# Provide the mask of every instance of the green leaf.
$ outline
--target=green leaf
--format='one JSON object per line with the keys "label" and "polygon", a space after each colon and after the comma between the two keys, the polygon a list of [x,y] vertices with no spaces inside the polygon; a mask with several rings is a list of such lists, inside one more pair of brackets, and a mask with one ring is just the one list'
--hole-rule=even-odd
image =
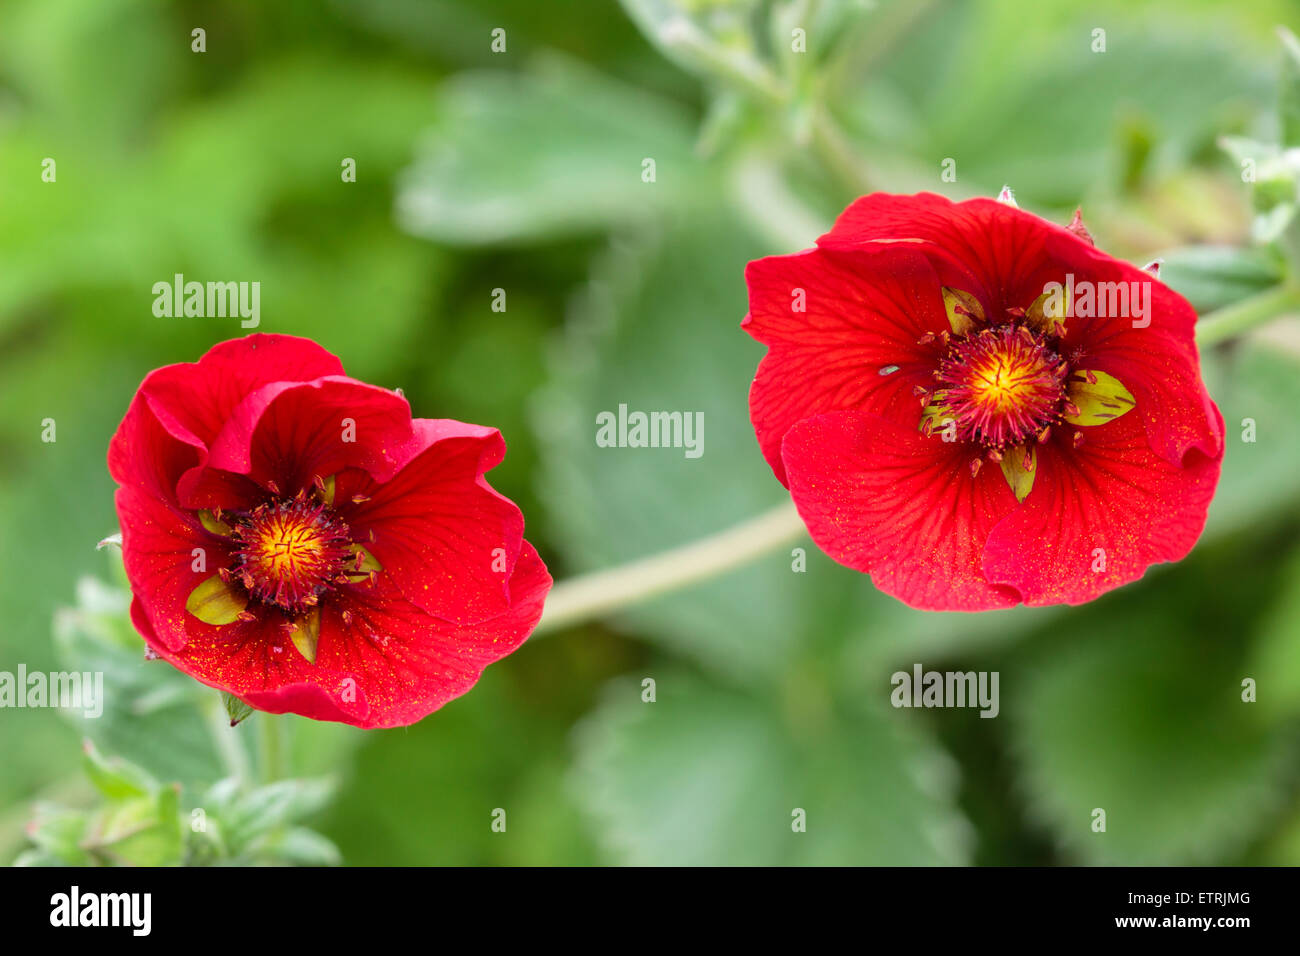
{"label": "green leaf", "polygon": [[[571,655],[562,641],[546,642],[524,655],[516,655],[489,668],[472,692],[446,706],[433,717],[398,732],[367,733],[343,789],[319,829],[338,844],[350,865],[462,865],[551,864],[584,865],[599,862],[570,797],[556,779],[567,757],[572,710],[593,693],[591,667],[602,668],[600,660],[581,648]],[[517,694],[516,688],[533,684],[530,674],[546,674],[574,695],[562,708]],[[493,810],[506,811],[506,832],[493,831]]]}
{"label": "green leaf", "polygon": [[1276,286],[1283,277],[1283,261],[1269,248],[1206,245],[1178,248],[1161,255],[1160,279],[1188,299],[1199,312],[1204,313],[1235,303],[1254,294]]}
{"label": "green leaf", "polygon": [[[541,488],[571,568],[581,571],[613,566],[715,533],[772,508],[787,496],[758,451],[744,398],[763,349],[739,328],[746,306],[742,277],[746,261],[761,255],[763,248],[721,212],[676,221],[671,229],[647,231],[634,243],[619,242],[596,266],[590,291],[571,316],[549,386],[540,400],[536,429],[544,468]],[[653,638],[726,674],[753,680],[777,676],[798,645],[818,630],[816,609],[836,606],[835,591],[867,583],[842,574],[805,538],[737,570],[642,605],[618,616]],[[620,405],[639,411],[675,411],[704,417],[702,456],[688,459],[685,448],[601,448],[595,442],[598,413],[617,413]],[[794,548],[800,548],[809,570],[796,574]]]}
{"label": "green leaf", "polygon": [[329,802],[338,784],[330,778],[312,779],[287,779],[272,783],[235,798],[219,817],[225,837],[233,852],[240,852],[254,840],[276,828],[302,820],[322,810]]}
{"label": "green leaf", "polygon": [[[689,121],[675,107],[593,71],[555,59],[536,72],[525,74],[485,72],[463,74],[443,85],[437,123],[425,139],[429,145],[404,177],[398,200],[399,220],[412,233],[445,242],[464,244],[507,242],[598,230],[622,221],[643,219],[649,210],[686,199],[702,188],[699,165],[691,150],[693,132]],[[654,160],[655,182],[643,182],[644,160]]]}
{"label": "green leaf", "polygon": [[36,806],[34,816],[27,828],[28,837],[35,845],[41,856],[36,862],[40,865],[53,865],[76,866],[87,865],[91,860],[82,845],[88,823],[88,815],[85,811],[73,810],[42,803]]}
{"label": "green leaf", "polygon": [[[911,154],[937,164],[942,157],[956,157],[963,194],[993,195],[1005,182],[1015,189],[1022,208],[1072,210],[1081,196],[1114,191],[1116,179],[1137,180],[1157,158],[1176,163],[1190,158],[1237,113],[1234,102],[1263,102],[1273,84],[1260,51],[1216,31],[1201,17],[1165,6],[1146,26],[1138,18],[1101,23],[1086,2],[1040,8],[1024,3],[976,3],[963,8],[960,32],[948,17],[930,17],[886,53],[869,83],[846,90],[844,109],[856,113],[863,128],[893,144],[908,143]],[[1106,52],[1092,51],[1093,29],[1106,28]],[[988,69],[988,63],[1015,63],[1014,69]],[[892,125],[884,128],[877,114],[883,111]]]}
{"label": "green leaf", "polygon": [[1280,137],[1284,147],[1300,147],[1300,41],[1286,26],[1278,26],[1278,32],[1283,47],[1282,65],[1280,75],[1278,108]]}
{"label": "green leaf", "polygon": [[1070,290],[1064,287],[1059,287],[1059,291],[1043,293],[1036,297],[1026,310],[1025,317],[1030,326],[1046,334],[1056,335],[1061,334],[1060,329],[1064,328],[1071,310]]}
{"label": "green leaf", "polygon": [[[634,241],[619,241],[595,267],[589,293],[575,306],[555,356],[550,384],[537,402],[536,429],[543,465],[541,489],[568,565],[576,572],[610,567],[690,542],[765,512],[788,496],[757,449],[745,397],[764,349],[738,327],[748,305],[743,282],[745,263],[767,252],[726,209],[699,208],[690,216],[671,217],[663,230],[647,230]],[[719,676],[749,684],[774,683],[810,646],[845,644],[849,653],[889,657],[912,641],[952,648],[967,642],[1011,640],[1023,633],[1022,616],[1003,617],[987,629],[968,614],[945,618],[909,609],[875,591],[868,577],[834,564],[805,536],[745,566],[622,612],[615,620],[654,642],[697,660]],[[602,448],[595,443],[597,414],[617,411],[622,403],[632,410],[702,413],[705,426],[702,457],[687,459],[682,448]]]}
{"label": "green leaf", "polygon": [[41,850],[28,850],[22,852],[13,860],[12,867],[55,867],[67,865],[64,861],[52,854]]}
{"label": "green leaf", "polygon": [[[1232,859],[1284,803],[1284,782],[1292,761],[1285,727],[1267,723],[1262,712],[1241,700],[1243,669],[1239,644],[1221,639],[1225,628],[1240,627],[1240,615],[1228,610],[1234,591],[1215,571],[1205,580],[1182,579],[1183,592],[1142,602],[1130,591],[1120,605],[1113,602],[1062,623],[1051,635],[1051,649],[1035,655],[1035,665],[1002,675],[1003,712],[1009,719],[1032,815],[1049,830],[1074,862],[1108,865],[1184,865]],[[1105,811],[1106,832],[1093,832],[1094,810]],[[1215,593],[1214,602],[1196,600],[1196,592]]]}
{"label": "green leaf", "polygon": [[[571,788],[585,808],[604,847],[618,864],[647,865],[950,865],[968,861],[968,824],[953,806],[954,768],[915,726],[866,706],[837,710],[817,684],[794,685],[782,709],[771,699],[745,696],[673,671],[657,674],[656,702],[645,703],[639,684],[623,680],[609,686],[603,703],[576,731],[577,760]],[[794,832],[800,810],[806,823],[805,832]],[[888,689],[883,681],[878,691],[884,700]]]}
{"label": "green leaf", "polygon": [[315,831],[302,827],[295,827],[269,835],[256,843],[249,851],[250,856],[296,866],[339,866],[343,862],[341,854],[333,842]]}
{"label": "green leaf", "polygon": [[1218,535],[1260,520],[1274,520],[1282,510],[1295,503],[1300,494],[1293,476],[1300,471],[1300,422],[1294,411],[1300,404],[1300,326],[1294,320],[1275,322],[1269,327],[1235,343],[1232,349],[1217,349],[1202,355],[1203,373],[1210,391],[1225,419],[1225,448],[1220,484],[1210,508],[1206,534]]}
{"label": "green leaf", "polygon": [[62,669],[103,674],[104,698],[103,715],[83,718],[78,711],[62,711],[100,751],[117,755],[135,765],[146,767],[157,780],[178,780],[187,785],[208,783],[225,775],[198,706],[211,691],[162,660],[146,661],[144,644],[127,620],[128,594],[87,577],[78,585],[79,606],[62,610],[55,618],[54,641]]}
{"label": "green leaf", "polygon": [[162,787],[150,796],[110,802],[92,815],[83,845],[98,858],[120,865],[141,866],[180,865],[183,856],[184,844],[177,788]]}
{"label": "green leaf", "polygon": [[158,789],[158,783],[145,770],[120,758],[108,759],[101,754],[88,738],[83,745],[83,766],[92,783],[105,796],[111,799],[121,799],[143,796],[153,793]]}
{"label": "green leaf", "polygon": [[1276,719],[1284,719],[1300,713],[1300,551],[1293,551],[1282,574],[1282,589],[1275,604],[1264,617],[1260,629],[1243,670],[1243,677],[1251,677],[1256,681],[1257,707],[1266,714]]}

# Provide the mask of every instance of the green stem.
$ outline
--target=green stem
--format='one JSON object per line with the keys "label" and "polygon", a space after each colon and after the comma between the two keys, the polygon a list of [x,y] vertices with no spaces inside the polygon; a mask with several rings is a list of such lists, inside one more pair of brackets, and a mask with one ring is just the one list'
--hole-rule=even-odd
{"label": "green stem", "polygon": [[1201,319],[1196,328],[1196,338],[1198,345],[1202,348],[1222,342],[1282,315],[1300,310],[1300,285],[1284,283],[1273,288],[1212,312]]}
{"label": "green stem", "polygon": [[841,181],[842,185],[855,195],[869,193],[875,188],[873,175],[863,162],[858,152],[825,105],[817,107],[812,123],[811,144],[814,153],[823,166]]}
{"label": "green stem", "polygon": [[286,740],[287,724],[285,716],[259,712],[256,716],[260,729],[262,783],[270,783],[288,776],[286,763],[287,755]]}
{"label": "green stem", "polygon": [[857,85],[881,57],[901,44],[904,38],[930,10],[936,0],[911,0],[911,2],[890,4],[884,10],[874,10],[862,16],[851,26],[826,66],[826,86],[832,95],[837,95]]}
{"label": "green stem", "polygon": [[792,503],[788,501],[778,507],[716,534],[628,564],[560,582],[552,590],[534,635],[575,625],[660,594],[702,581],[754,560],[794,540],[804,533],[804,526]]}
{"label": "green stem", "polygon": [[672,19],[658,30],[657,39],[664,46],[708,73],[757,100],[778,107],[788,102],[789,92],[765,64],[747,51],[724,46],[688,18],[684,16]]}
{"label": "green stem", "polygon": [[[733,164],[732,186],[740,211],[774,248],[806,248],[812,246],[817,237],[829,231],[830,223],[808,208],[790,189],[777,164],[769,157],[750,151]],[[753,196],[765,197],[761,203],[742,201]]]}
{"label": "green stem", "polygon": [[227,774],[237,779],[242,787],[251,779],[248,755],[238,728],[232,727],[219,693],[204,693],[200,707],[216,751]]}

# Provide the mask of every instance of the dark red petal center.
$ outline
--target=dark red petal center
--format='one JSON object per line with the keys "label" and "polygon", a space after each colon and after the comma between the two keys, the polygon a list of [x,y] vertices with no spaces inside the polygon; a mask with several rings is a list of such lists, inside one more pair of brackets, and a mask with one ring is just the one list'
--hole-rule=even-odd
{"label": "dark red petal center", "polygon": [[1019,443],[1039,433],[1055,419],[1065,397],[1066,362],[1051,348],[1046,337],[1014,322],[954,339],[947,354],[941,359],[936,375],[939,382],[937,394],[956,424],[958,439],[997,448]]}
{"label": "dark red petal center", "polygon": [[304,611],[317,604],[321,595],[332,588],[346,572],[345,564],[353,557],[349,528],[323,504],[302,496],[260,505],[250,513],[235,520],[234,534],[241,546],[237,553],[237,564],[233,571],[253,597],[293,613]]}

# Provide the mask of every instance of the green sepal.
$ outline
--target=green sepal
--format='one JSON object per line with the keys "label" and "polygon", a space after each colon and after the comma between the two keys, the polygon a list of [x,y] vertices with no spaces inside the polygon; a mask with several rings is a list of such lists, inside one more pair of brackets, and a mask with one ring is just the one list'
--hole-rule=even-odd
{"label": "green sepal", "polygon": [[1036,473],[1036,445],[1018,445],[1004,450],[999,465],[1008,484],[1018,502],[1023,502],[1032,490]]}
{"label": "green sepal", "polygon": [[214,625],[226,625],[234,622],[244,610],[249,600],[248,594],[233,584],[222,580],[221,575],[217,574],[210,577],[197,586],[188,596],[185,606],[187,611],[201,621]]}
{"label": "green sepal", "polygon": [[1074,425],[1089,426],[1103,425],[1125,414],[1135,406],[1135,399],[1119,380],[1104,372],[1084,370],[1076,370],[1069,378],[1066,391],[1068,400],[1077,408],[1079,414],[1066,414],[1064,420]]}
{"label": "green sepal", "polygon": [[[976,328],[977,324],[985,319],[982,305],[972,293],[949,287],[942,287],[943,303],[952,332],[956,335],[964,335]],[[958,308],[965,310],[959,313]]]}

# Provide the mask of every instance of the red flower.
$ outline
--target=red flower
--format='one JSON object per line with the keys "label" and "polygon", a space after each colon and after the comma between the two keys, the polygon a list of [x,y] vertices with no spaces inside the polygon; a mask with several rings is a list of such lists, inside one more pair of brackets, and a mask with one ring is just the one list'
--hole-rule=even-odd
{"label": "red flower", "polygon": [[523,518],[517,506],[491,489],[483,474],[502,460],[506,448],[498,430],[447,420],[415,419],[402,395],[346,377],[338,360],[311,341],[287,336],[258,334],[217,345],[197,362],[159,368],[144,380],[108,450],[127,573],[134,596],[131,619],[152,650],[205,684],[228,691],[257,709],[377,728],[410,724],[471,688],[484,668],[521,645],[538,620],[552,580],[534,549],[523,538]]}
{"label": "red flower", "polygon": [[791,495],[815,542],[837,561],[872,575],[877,587],[918,608],[977,610],[1024,604],[1082,603],[1142,575],[1150,564],[1185,557],[1199,535],[1218,479],[1223,447],[1223,421],[1201,382],[1193,332],[1196,314],[1186,301],[1149,274],[1096,250],[1078,221],[1063,229],[1002,202],[980,199],[955,204],[938,195],[896,196],[874,194],[855,201],[813,250],[751,262],[746,275],[751,300],[745,330],[769,347],[750,390],[751,416],[763,454]]}

